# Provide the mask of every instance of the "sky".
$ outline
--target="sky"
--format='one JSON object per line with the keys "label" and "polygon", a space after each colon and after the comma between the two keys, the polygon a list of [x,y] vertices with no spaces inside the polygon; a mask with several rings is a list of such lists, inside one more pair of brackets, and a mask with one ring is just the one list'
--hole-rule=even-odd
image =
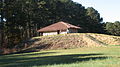
{"label": "sky", "polygon": [[102,18],[103,16],[103,22],[111,22],[120,21],[120,0],[72,0],[75,2],[82,4],[83,7],[84,5],[86,9],[88,7],[92,7],[95,8],[100,14]]}

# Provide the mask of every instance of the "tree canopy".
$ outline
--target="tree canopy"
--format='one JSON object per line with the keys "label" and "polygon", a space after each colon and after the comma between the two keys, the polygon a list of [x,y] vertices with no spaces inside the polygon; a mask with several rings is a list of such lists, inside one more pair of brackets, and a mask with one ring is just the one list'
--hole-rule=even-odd
{"label": "tree canopy", "polygon": [[110,22],[107,22],[105,26],[105,30],[106,30],[108,34],[116,35],[120,35],[120,22],[119,21],[115,21],[114,23]]}

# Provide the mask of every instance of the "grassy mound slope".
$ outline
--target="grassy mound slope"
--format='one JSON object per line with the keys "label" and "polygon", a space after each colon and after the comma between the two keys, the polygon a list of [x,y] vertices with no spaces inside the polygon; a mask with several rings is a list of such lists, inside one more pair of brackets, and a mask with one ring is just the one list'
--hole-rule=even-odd
{"label": "grassy mound slope", "polygon": [[[87,47],[94,47],[92,46],[96,47],[100,46],[113,45],[120,45],[120,37],[118,36],[114,36],[101,34],[85,33],[75,33],[71,34],[64,34],[60,35],[62,34],[58,35],[46,36],[35,37],[31,39],[27,42],[22,45],[22,49],[25,50],[29,50],[27,51],[32,50],[37,50],[37,51],[41,50],[45,50],[58,49],[67,49],[72,48]],[[19,47],[21,46],[16,46]]]}
{"label": "grassy mound slope", "polygon": [[23,43],[16,45],[14,49],[8,49],[2,50],[2,53],[0,50],[0,54],[7,54],[15,52],[34,51],[46,50],[61,49],[68,49],[72,48],[87,47],[103,47],[109,45],[120,45],[120,36],[114,36],[102,34],[88,33],[74,33],[70,34],[62,34],[58,35],[44,36],[34,37],[27,41],[26,41]]}

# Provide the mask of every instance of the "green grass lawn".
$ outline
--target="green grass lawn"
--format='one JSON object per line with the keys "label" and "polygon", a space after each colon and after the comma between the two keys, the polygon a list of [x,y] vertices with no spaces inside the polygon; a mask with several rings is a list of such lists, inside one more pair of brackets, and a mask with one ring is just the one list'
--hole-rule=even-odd
{"label": "green grass lawn", "polygon": [[120,67],[120,46],[109,46],[107,47],[100,47],[84,48],[86,47],[82,48],[70,49],[58,50],[54,50],[44,51],[36,52],[24,53],[16,54],[4,55],[0,56],[0,67]]}

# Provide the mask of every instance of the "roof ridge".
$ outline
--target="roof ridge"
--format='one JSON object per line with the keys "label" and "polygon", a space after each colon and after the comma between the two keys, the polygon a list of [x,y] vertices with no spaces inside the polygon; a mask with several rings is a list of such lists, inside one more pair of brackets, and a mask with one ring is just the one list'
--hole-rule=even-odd
{"label": "roof ridge", "polygon": [[74,26],[74,27],[81,28],[79,27],[78,27],[69,23],[61,21],[61,23],[65,25],[66,26],[68,27],[66,28],[70,28]]}
{"label": "roof ridge", "polygon": [[71,27],[68,25],[68,23],[61,21],[62,25],[63,23],[67,28]]}

